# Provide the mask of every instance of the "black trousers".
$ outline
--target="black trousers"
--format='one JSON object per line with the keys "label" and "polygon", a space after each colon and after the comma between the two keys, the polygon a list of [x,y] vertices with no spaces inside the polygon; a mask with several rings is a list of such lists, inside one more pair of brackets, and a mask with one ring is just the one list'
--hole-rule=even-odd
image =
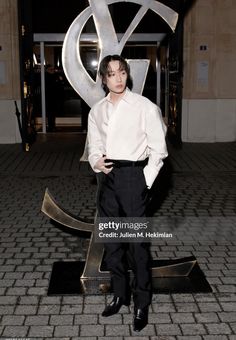
{"label": "black trousers", "polygon": [[[104,243],[105,253],[105,261],[107,268],[111,273],[111,279],[113,290],[115,295],[122,298],[127,301],[130,297],[129,278],[127,272],[127,268],[131,266],[134,276],[132,283],[133,298],[136,308],[143,308],[147,306],[151,303],[151,283],[150,262],[149,243],[124,243],[118,242],[116,243]],[[148,192],[143,172],[143,167],[126,166],[118,168],[114,166],[113,170],[107,175],[103,173],[98,173],[98,192],[97,199],[98,215],[101,217],[144,217],[147,203],[147,196]]]}

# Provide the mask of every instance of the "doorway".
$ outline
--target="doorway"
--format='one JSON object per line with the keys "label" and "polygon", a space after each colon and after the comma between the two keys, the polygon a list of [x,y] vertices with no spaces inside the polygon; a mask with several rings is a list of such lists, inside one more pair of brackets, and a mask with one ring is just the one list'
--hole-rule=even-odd
{"label": "doorway", "polygon": [[[37,132],[50,132],[49,122],[50,116],[48,101],[55,97],[54,118],[54,132],[87,132],[87,119],[90,108],[86,103],[71,86],[64,73],[61,60],[62,42],[48,41],[49,35],[41,35],[39,37],[35,34],[33,52],[34,66],[34,102]],[[166,90],[166,77],[161,77],[161,70],[166,69],[161,63],[167,59],[160,58],[161,50],[159,41],[154,41],[153,36],[147,35],[144,40],[144,35],[142,35],[143,41],[138,41],[136,36],[136,40],[126,44],[122,54],[126,59],[149,59],[150,63],[144,88],[143,95],[155,103],[161,106],[164,120],[168,123],[168,113],[165,96]],[[98,63],[99,50],[97,42],[86,39],[86,42],[82,43],[80,47],[80,53],[82,61],[86,70],[93,79],[96,78]],[[53,71],[54,83],[58,85],[55,86],[57,93],[50,95],[50,87],[47,83],[49,77],[47,73],[51,67]],[[163,38],[163,35],[155,35],[155,38]],[[163,96],[162,91],[164,94],[164,100],[162,100]],[[38,41],[43,38],[44,40]]]}

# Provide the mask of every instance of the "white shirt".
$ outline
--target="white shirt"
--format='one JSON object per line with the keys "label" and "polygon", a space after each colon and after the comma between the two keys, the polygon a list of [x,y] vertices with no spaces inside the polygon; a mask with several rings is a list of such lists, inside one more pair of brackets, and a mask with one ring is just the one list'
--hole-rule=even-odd
{"label": "white shirt", "polygon": [[111,103],[109,94],[92,107],[89,114],[88,121],[88,159],[92,169],[96,172],[101,172],[94,168],[97,161],[104,155],[109,159],[138,161],[143,160],[149,157],[148,163],[144,169],[144,174],[147,186],[151,187],[163,164],[163,160],[168,154],[165,140],[166,128],[159,107],[146,98],[138,94],[132,92],[127,88],[125,93],[115,105]]}

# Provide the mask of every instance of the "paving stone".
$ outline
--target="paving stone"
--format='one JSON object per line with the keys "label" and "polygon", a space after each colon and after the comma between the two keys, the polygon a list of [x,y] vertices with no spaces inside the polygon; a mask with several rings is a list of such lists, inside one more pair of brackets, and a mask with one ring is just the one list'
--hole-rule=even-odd
{"label": "paving stone", "polygon": [[14,311],[15,307],[16,306],[7,306],[9,305],[1,306],[0,304],[0,315],[12,315]]}
{"label": "paving stone", "polygon": [[177,312],[198,312],[199,310],[199,308],[197,304],[193,303],[179,303],[179,302],[175,304]]}
{"label": "paving stone", "polygon": [[[149,317],[148,318],[149,324],[167,324],[171,323],[171,319],[170,314],[166,313],[149,313]],[[133,316],[134,315],[130,314],[130,320],[127,322],[131,324],[132,322]],[[127,316],[125,316],[124,321],[125,324],[126,322]]]}
{"label": "paving stone", "polygon": [[204,335],[203,338],[205,340],[225,340],[230,339],[225,335],[219,335],[221,336],[215,335]]}
{"label": "paving stone", "polygon": [[[97,336],[93,337],[85,337],[87,336],[83,337],[81,337],[80,335],[79,340],[96,340],[101,338],[99,337],[95,337]],[[72,337],[72,338],[69,339],[72,340],[78,340],[77,336],[76,338]],[[50,338],[49,340],[51,340]]]}
{"label": "paving stone", "polygon": [[37,326],[35,325],[30,327],[29,334],[28,333],[29,338],[33,337],[40,338],[40,337],[42,338],[49,337],[53,335],[54,327],[50,326],[43,326],[45,325]]}
{"label": "paving stone", "polygon": [[194,294],[194,297],[197,302],[216,302],[216,296],[215,298],[214,294],[210,293],[206,293],[202,294],[203,293],[196,293],[198,294]]}
{"label": "paving stone", "polygon": [[158,304],[152,304],[153,311],[159,313],[163,312],[166,313],[171,312],[175,312],[176,310],[174,304],[168,303],[160,303]]}
{"label": "paving stone", "polygon": [[191,294],[172,294],[172,297],[175,302],[193,302],[195,301],[193,295]]}
{"label": "paving stone", "polygon": [[81,325],[80,328],[80,335],[83,336],[103,336],[105,331],[104,326],[102,325]]}
{"label": "paving stone", "polygon": [[218,315],[221,321],[224,322],[236,322],[236,312],[220,312],[222,313],[218,313]]}
{"label": "paving stone", "polygon": [[32,287],[34,288],[29,288],[27,292],[29,294],[27,295],[37,296],[35,295],[41,296],[46,295],[47,292],[47,288],[49,287]]}
{"label": "paving stone", "polygon": [[233,334],[236,334],[236,323],[231,323],[230,326],[232,328],[233,332]]}
{"label": "paving stone", "polygon": [[23,280],[17,279],[14,285],[16,287],[33,287],[35,284],[35,280]]}
{"label": "paving stone", "polygon": [[26,326],[19,326],[13,325],[15,326],[6,326],[3,331],[2,335],[3,339],[4,337],[9,338],[9,337],[12,338],[26,337],[26,336],[28,332],[28,327]]}
{"label": "paving stone", "polygon": [[19,299],[18,304],[21,305],[37,305],[39,301],[39,297],[37,296],[21,296]]}
{"label": "paving stone", "polygon": [[[0,288],[0,296],[2,296],[6,295],[6,290],[8,289],[4,288]],[[11,295],[15,295],[17,294],[13,294]],[[12,294],[7,294],[10,295]]]}
{"label": "paving stone", "polygon": [[5,273],[9,272],[13,272],[15,270],[15,266],[11,265],[3,265],[0,267],[0,271]]}
{"label": "paving stone", "polygon": [[51,297],[46,296],[48,297],[42,297],[40,300],[40,305],[55,305],[59,304],[60,305],[62,298],[59,296],[52,296],[54,297],[50,296]]}
{"label": "paving stone", "polygon": [[14,314],[17,315],[29,315],[36,314],[37,310],[37,306],[25,305],[19,305],[21,306],[16,306],[16,308]]}
{"label": "paving stone", "polygon": [[231,340],[236,340],[236,335],[228,335],[228,339]]}
{"label": "paving stone", "polygon": [[181,330],[179,326],[180,325],[174,324],[160,324],[155,326],[156,327],[157,335],[179,335],[181,334]]}
{"label": "paving stone", "polygon": [[98,295],[94,296],[85,296],[85,298],[84,303],[87,304],[105,304],[105,297],[103,296]]}
{"label": "paving stone", "polygon": [[59,314],[60,310],[60,306],[56,305],[41,305],[38,310],[38,314],[50,315],[55,314]]}
{"label": "paving stone", "polygon": [[105,328],[105,334],[107,337],[116,336],[126,336],[130,335],[129,325],[106,325]]}
{"label": "paving stone", "polygon": [[222,302],[221,304],[223,311],[228,312],[235,312],[236,310],[236,303],[234,302]]}
{"label": "paving stone", "polygon": [[7,289],[7,291],[5,295],[19,296],[24,295],[26,294],[27,288],[11,288]]}
{"label": "paving stone", "polygon": [[15,296],[0,296],[0,305],[15,305],[17,301],[17,297]]}
{"label": "paving stone", "polygon": [[[185,336],[177,336],[177,340],[202,340],[202,336],[198,335],[189,335]],[[166,340],[168,340],[167,338]]]}
{"label": "paving stone", "polygon": [[[168,336],[161,335],[157,336],[152,336],[148,338],[151,340],[176,340],[176,337],[174,336]],[[139,340],[141,339],[139,338],[138,338]]]}
{"label": "paving stone", "polygon": [[[110,337],[111,340],[122,340],[125,338],[117,336],[112,337],[114,336]],[[106,340],[109,339],[105,336],[106,337],[100,336],[98,336],[98,340]],[[84,340],[86,339],[88,340],[91,338],[87,339],[89,338],[84,338]],[[147,337],[146,339],[148,339]]]}
{"label": "paving stone", "polygon": [[[62,340],[62,338],[60,337],[52,337],[48,338],[44,338],[44,340]],[[63,337],[63,340],[74,340],[72,339],[77,340],[79,339],[77,337],[77,339],[69,337]],[[88,337],[87,340],[89,340]],[[93,340],[95,339],[90,339]],[[80,339],[82,339],[81,337]],[[28,340],[27,338],[26,340]],[[29,340],[31,340],[30,338]]]}
{"label": "paving stone", "polygon": [[[117,314],[115,315],[108,317],[110,318],[105,318],[100,315],[99,316],[99,324],[122,324],[122,316],[121,314]],[[124,319],[127,319],[126,315]],[[132,317],[133,319],[133,314]],[[125,321],[124,324],[126,323]]]}
{"label": "paving stone", "polygon": [[37,316],[27,316],[25,321],[25,325],[48,325],[49,321],[49,316],[41,316],[35,315]]}
{"label": "paving stone", "polygon": [[236,289],[235,285],[217,285],[217,290],[220,292],[235,292],[236,294]]}
{"label": "paving stone", "polygon": [[74,337],[79,336],[79,326],[56,326],[54,332],[54,336],[59,337],[66,337],[70,336],[71,337],[76,336]]}
{"label": "paving stone", "polygon": [[[84,324],[85,325],[90,324],[88,325],[93,325],[98,323],[98,316],[97,314],[93,315],[84,315],[80,314],[82,315],[75,315],[74,325],[80,325]],[[102,320],[104,318],[100,319],[99,320],[99,324],[101,324],[103,323]],[[116,316],[119,317],[119,315]],[[117,318],[120,319],[122,318]],[[113,318],[112,316],[111,318]]]}
{"label": "paving stone", "polygon": [[[70,315],[77,314],[81,314],[82,312],[83,306],[78,304],[79,305],[62,305],[61,308],[60,315],[64,315],[68,314]],[[91,314],[93,314],[92,312]]]}
{"label": "paving stone", "polygon": [[206,331],[203,325],[201,324],[181,324],[180,326],[182,331],[184,335],[199,335],[206,334]]}
{"label": "paving stone", "polygon": [[1,280],[0,281],[0,287],[7,287],[5,288],[12,287],[14,284],[14,280],[8,280],[10,279],[7,280],[3,279]]}
{"label": "paving stone", "polygon": [[171,317],[171,318],[173,321],[173,323],[194,323],[195,321],[193,316],[192,313],[170,313]]}
{"label": "paving stone", "polygon": [[[91,314],[98,313],[96,314],[101,314],[104,309],[104,305],[92,304],[94,305],[90,304],[88,305],[84,305],[84,307],[83,312],[86,313]],[[121,312],[122,312],[124,308],[122,306]]]}
{"label": "paving stone", "polygon": [[24,316],[16,316],[10,315],[12,316],[6,315],[8,316],[3,316],[2,320],[1,321],[1,325],[7,326],[6,325],[12,326],[15,325],[23,325],[25,318]]}
{"label": "paving stone", "polygon": [[212,303],[210,302],[206,302],[208,303],[199,303],[198,305],[201,311],[204,312],[217,312],[222,310],[221,306],[217,303],[212,302]]}
{"label": "paving stone", "polygon": [[194,316],[197,322],[200,323],[205,323],[218,322],[219,320],[219,316],[218,318],[219,313],[209,312],[210,313],[205,312],[207,313],[195,313]]}
{"label": "paving stone", "polygon": [[171,296],[168,294],[153,294],[152,300],[152,304],[154,304],[156,301],[156,303],[165,302],[172,302]]}
{"label": "paving stone", "polygon": [[220,334],[222,335],[227,334],[231,334],[232,332],[229,326],[225,323],[220,323],[215,324],[206,324],[206,327],[209,333],[212,334]]}
{"label": "paving stone", "polygon": [[73,325],[74,316],[72,315],[62,315],[58,316],[56,315],[52,315],[50,318],[49,324],[52,325]]}
{"label": "paving stone", "polygon": [[71,296],[64,296],[62,302],[63,305],[69,304],[67,305],[73,305],[82,304],[83,302],[83,297],[81,296],[75,296],[77,297]]}

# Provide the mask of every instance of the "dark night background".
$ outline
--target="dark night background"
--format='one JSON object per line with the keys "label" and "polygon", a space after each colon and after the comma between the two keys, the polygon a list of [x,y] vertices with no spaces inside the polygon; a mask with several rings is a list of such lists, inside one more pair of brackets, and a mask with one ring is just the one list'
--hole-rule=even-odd
{"label": "dark night background", "polygon": [[[38,1],[32,1],[32,13],[33,33],[65,33],[68,29],[72,22],[78,15],[83,10],[89,5],[87,0],[42,0]],[[122,2],[115,4],[109,6],[115,27],[117,32],[124,32],[129,25],[131,20],[137,12],[140,6],[130,2],[125,3],[125,7]],[[134,32],[151,33],[171,32],[169,26],[151,10],[149,10]],[[185,4],[185,0],[163,0],[158,2],[160,2],[170,7],[180,13],[183,11]],[[85,33],[94,32],[93,25],[91,23],[85,27]]]}

